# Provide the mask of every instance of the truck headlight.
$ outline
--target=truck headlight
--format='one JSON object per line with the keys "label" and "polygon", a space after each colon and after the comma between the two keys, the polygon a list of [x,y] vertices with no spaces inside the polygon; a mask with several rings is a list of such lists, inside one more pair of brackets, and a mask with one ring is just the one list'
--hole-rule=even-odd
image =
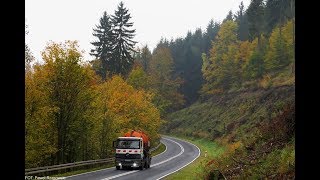
{"label": "truck headlight", "polygon": [[119,163],[117,164],[120,166],[123,164]]}
{"label": "truck headlight", "polygon": [[133,163],[133,166],[137,166],[137,164],[135,163]]}

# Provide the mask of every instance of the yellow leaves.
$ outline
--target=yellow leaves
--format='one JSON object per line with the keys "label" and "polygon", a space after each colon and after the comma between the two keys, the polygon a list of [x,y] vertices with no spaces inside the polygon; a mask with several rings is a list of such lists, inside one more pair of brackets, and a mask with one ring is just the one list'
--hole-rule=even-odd
{"label": "yellow leaves", "polygon": [[234,22],[230,20],[228,20],[222,24],[220,29],[218,33],[217,42],[224,42],[225,45],[228,46],[228,44],[233,43],[237,40],[237,30],[238,26],[237,23]]}
{"label": "yellow leaves", "polygon": [[[25,98],[26,124],[26,163],[29,167],[40,163],[45,164],[49,162],[47,158],[54,157],[56,152],[66,147],[59,147],[58,138],[64,136],[73,140],[79,137],[89,135],[87,129],[91,128],[92,124],[98,118],[90,116],[89,110],[93,109],[91,101],[96,94],[91,90],[95,88],[99,80],[91,68],[91,67],[85,64],[79,64],[82,56],[76,41],[66,41],[66,44],[50,42],[42,54],[45,61],[44,64],[38,64],[34,65],[33,70],[26,73],[25,80],[25,90],[26,94]],[[61,130],[62,125],[68,128],[68,132]]]}
{"label": "yellow leaves", "polygon": [[294,45],[295,36],[295,32],[294,27],[293,20],[291,20],[286,23],[283,28],[283,35],[285,40],[287,50],[288,50],[291,63],[295,61],[294,57],[295,49],[294,50],[295,44]]}
{"label": "yellow leaves", "polygon": [[[162,122],[159,111],[151,102],[154,98],[156,91],[152,92],[147,92],[140,88],[136,89],[130,85],[120,76],[115,76],[107,81],[102,83],[101,79],[97,76],[90,65],[81,63],[82,55],[76,41],[68,41],[65,43],[50,43],[42,53],[45,64],[35,64],[32,71],[27,71],[25,75],[25,89],[26,151],[26,162],[27,166],[36,166],[48,162],[53,158],[59,159],[57,151],[61,151],[65,152],[77,146],[71,153],[75,154],[76,158],[80,157],[82,152],[87,151],[86,153],[96,157],[98,154],[101,158],[106,156],[105,149],[111,148],[110,143],[120,132],[124,132],[130,129],[143,130],[153,138],[157,139],[157,133]],[[136,71],[136,76],[133,76],[133,82],[139,86],[149,86],[145,81],[146,76],[143,71]],[[63,136],[67,138],[64,140],[65,146],[61,147],[62,142],[58,144],[58,137],[61,141]],[[178,93],[171,96],[180,97]],[[70,143],[70,141],[76,141],[76,143]],[[165,65],[171,64],[166,62]]]}
{"label": "yellow leaves", "polygon": [[240,42],[240,43],[237,55],[236,56],[237,62],[238,60],[239,64],[240,62],[243,68],[244,64],[248,62],[251,55],[252,55],[254,48],[252,48],[252,44],[248,41],[242,41],[244,42]]}
{"label": "yellow leaves", "polygon": [[238,141],[230,144],[225,144],[226,146],[226,148],[223,154],[224,157],[229,157],[233,154],[234,154],[236,150],[243,146],[244,145],[240,142],[242,141]]}
{"label": "yellow leaves", "polygon": [[67,40],[69,41],[65,41],[65,43],[55,43],[51,41],[52,42],[48,43],[44,51],[42,53],[41,51],[42,57],[42,58],[48,65],[51,64],[56,61],[62,61],[73,60],[77,63],[82,57],[81,51],[79,50],[79,46],[77,41],[73,41]]}
{"label": "yellow leaves", "polygon": [[55,143],[55,138],[52,133],[54,127],[54,123],[52,119],[53,114],[58,110],[50,102],[48,95],[48,87],[45,86],[43,76],[40,75],[40,71],[37,70],[35,75],[30,72],[26,75],[25,87],[26,91],[25,98],[25,109],[26,143],[26,164],[36,166],[41,162],[47,157],[56,152]]}
{"label": "yellow leaves", "polygon": [[224,92],[223,89],[219,88],[214,89],[210,90],[209,89],[208,94],[214,95],[212,94],[220,94]]}
{"label": "yellow leaves", "polygon": [[106,116],[111,117],[113,124],[121,131],[134,128],[143,130],[150,133],[156,134],[161,122],[160,118],[160,114],[158,110],[151,102],[153,94],[146,92],[143,90],[138,90],[134,89],[131,85],[127,84],[120,76],[113,76],[110,80],[100,85],[100,95],[99,99],[102,100],[101,105],[105,106],[106,111]]}
{"label": "yellow leaves", "polygon": [[289,47],[293,45],[293,41],[295,36],[294,31],[293,21],[292,20],[288,21],[284,26],[283,29],[283,33],[284,39],[286,39],[287,46],[289,46]]}
{"label": "yellow leaves", "polygon": [[141,67],[136,67],[131,71],[127,80],[127,82],[135,88],[138,89],[149,89],[150,87],[149,77],[147,75],[143,70]]}
{"label": "yellow leaves", "polygon": [[234,81],[237,77],[239,69],[238,58],[241,58],[242,55],[238,54],[239,48],[239,43],[237,39],[237,23],[231,21],[227,21],[222,24],[215,42],[214,41],[213,46],[210,51],[210,58],[203,56],[203,57],[207,62],[203,63],[202,71],[204,79],[208,82],[203,86],[202,91],[206,94],[213,94],[218,93],[222,90],[227,89],[232,86]]}
{"label": "yellow leaves", "polygon": [[294,39],[294,32],[293,25],[292,21],[288,21],[284,26],[281,26],[274,28],[270,36],[269,41],[269,45],[265,58],[266,67],[269,71],[278,69],[288,65],[293,62],[294,62],[294,43],[293,45]]}
{"label": "yellow leaves", "polygon": [[266,76],[265,74],[260,82],[260,86],[266,89],[267,88],[268,88],[272,86],[272,80],[270,75],[266,74]]}

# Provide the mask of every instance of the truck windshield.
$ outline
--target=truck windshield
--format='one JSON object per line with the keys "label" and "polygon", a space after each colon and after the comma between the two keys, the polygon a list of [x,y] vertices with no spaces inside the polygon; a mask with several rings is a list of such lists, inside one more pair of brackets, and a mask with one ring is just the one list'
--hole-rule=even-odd
{"label": "truck windshield", "polygon": [[116,148],[121,149],[139,149],[140,147],[140,141],[138,140],[119,140],[118,139]]}

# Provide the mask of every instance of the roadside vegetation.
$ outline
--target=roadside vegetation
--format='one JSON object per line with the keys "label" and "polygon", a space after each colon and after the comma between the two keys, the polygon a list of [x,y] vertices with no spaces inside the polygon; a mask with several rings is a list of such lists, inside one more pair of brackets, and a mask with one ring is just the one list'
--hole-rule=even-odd
{"label": "roadside vegetation", "polygon": [[[215,34],[208,52],[202,52],[202,71],[203,82],[199,91],[199,96],[189,107],[170,113],[165,117],[166,122],[160,130],[165,134],[171,134],[211,141],[225,148],[224,152],[218,157],[208,159],[203,176],[198,176],[204,179],[211,179],[216,177],[215,170],[219,170],[227,179],[295,179],[295,173],[295,70],[295,54],[294,50],[295,42],[295,30],[294,1],[252,0],[245,12],[240,4],[240,10],[234,15],[231,11],[221,24],[216,24]],[[196,169],[191,172],[200,171]]]}
{"label": "roadside vegetation", "polygon": [[[249,92],[236,93],[225,95],[216,96],[206,101],[196,103],[187,108],[181,110],[171,114],[167,118],[169,119],[164,129],[164,133],[178,135],[192,139],[196,145],[197,140],[204,139],[225,148],[223,152],[219,157],[208,157],[205,167],[205,176],[209,178],[211,171],[218,169],[228,178],[248,178],[254,177],[259,179],[264,177],[273,178],[288,178],[290,179],[294,177],[295,155],[294,127],[295,123],[294,96],[294,87],[282,87],[266,90],[260,90]],[[215,152],[216,148],[206,150],[209,152]],[[192,172],[198,172],[197,169]],[[202,157],[204,152],[202,150]]]}
{"label": "roadside vegetation", "polygon": [[206,174],[207,169],[205,167],[209,162],[212,159],[218,158],[221,154],[222,155],[225,150],[226,149],[222,146],[214,142],[204,138],[196,138],[189,136],[178,135],[170,134],[170,136],[176,137],[180,139],[182,139],[196,145],[200,149],[201,153],[199,157],[192,163],[180,170],[164,178],[168,180],[179,179],[186,179],[190,180],[205,179],[207,172]]}
{"label": "roadside vegetation", "polygon": [[[223,173],[227,179],[295,179],[295,24],[295,0],[252,0],[246,10],[241,2],[237,12],[231,12],[220,22],[211,20],[205,30],[198,28],[193,32],[189,31],[186,36],[168,40],[163,37],[152,51],[145,45],[136,48],[135,32],[129,11],[121,1],[112,16],[105,11],[93,30],[93,35],[96,39],[92,42],[93,48],[90,52],[94,60],[85,59],[77,41],[68,40],[64,42],[49,42],[42,53],[43,63],[35,63],[31,50],[25,44],[25,167],[30,168],[112,157],[114,156],[112,142],[115,138],[132,129],[143,131],[151,137],[151,147],[157,145],[160,138],[159,133],[174,135],[184,138],[198,145],[203,152],[207,151],[207,158],[202,154],[198,160],[168,178],[173,179],[195,178],[212,179],[216,169]],[[162,145],[158,151],[165,150]]]}

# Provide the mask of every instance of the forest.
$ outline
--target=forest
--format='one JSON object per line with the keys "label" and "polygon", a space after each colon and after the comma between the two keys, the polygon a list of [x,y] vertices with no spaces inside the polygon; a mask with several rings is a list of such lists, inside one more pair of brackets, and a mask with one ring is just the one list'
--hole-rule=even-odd
{"label": "forest", "polygon": [[93,47],[90,53],[95,58],[91,61],[86,61],[76,40],[67,40],[63,42],[49,42],[47,46],[42,52],[43,63],[34,63],[34,58],[27,44],[25,46],[25,167],[29,168],[73,162],[85,160],[106,158],[112,156],[112,140],[128,130],[137,129],[144,131],[151,136],[153,147],[160,139],[159,131],[164,127],[172,114],[197,102],[230,93],[242,92],[259,89],[265,89],[295,84],[295,0],[252,0],[246,10],[242,2],[237,12],[230,11],[222,22],[211,20],[205,29],[197,28],[193,31],[189,31],[183,38],[169,39],[161,38],[154,49],[150,50],[147,44],[142,47],[136,47],[134,23],[128,10],[122,2],[118,6],[113,14],[103,13],[93,30],[92,35],[96,40],[91,43]]}

